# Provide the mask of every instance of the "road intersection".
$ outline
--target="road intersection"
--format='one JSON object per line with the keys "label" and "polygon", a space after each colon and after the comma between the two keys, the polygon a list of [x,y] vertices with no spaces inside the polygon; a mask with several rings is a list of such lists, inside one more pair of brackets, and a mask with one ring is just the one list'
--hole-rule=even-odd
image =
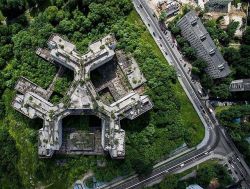
{"label": "road intersection", "polygon": [[235,176],[235,181],[241,182],[242,188],[249,189],[250,187],[250,170],[243,158],[222,126],[220,126],[214,114],[210,111],[208,106],[209,102],[204,100],[199,92],[199,91],[192,81],[188,71],[184,69],[182,56],[174,44],[170,32],[163,32],[160,28],[158,20],[153,12],[144,0],[133,0],[134,7],[144,22],[169,64],[173,66],[177,73],[179,81],[187,95],[200,118],[205,128],[205,136],[202,142],[193,150],[179,157],[155,167],[150,175],[145,178],[140,178],[137,174],[117,182],[100,187],[100,188],[115,189],[123,189],[142,188],[164,178],[168,174],[179,172],[186,169],[184,168],[195,166],[198,162],[200,163],[209,159],[217,158],[226,160]]}

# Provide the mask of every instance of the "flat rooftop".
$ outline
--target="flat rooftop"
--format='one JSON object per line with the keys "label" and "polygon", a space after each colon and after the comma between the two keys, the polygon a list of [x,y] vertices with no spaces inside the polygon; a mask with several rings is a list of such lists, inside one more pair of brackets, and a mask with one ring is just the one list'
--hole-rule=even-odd
{"label": "flat rooftop", "polygon": [[207,62],[207,67],[206,69],[209,75],[214,78],[219,78],[226,77],[230,72],[229,66],[214,43],[201,21],[198,17],[194,11],[189,11],[188,13],[183,16],[181,20],[178,21],[177,25],[181,28],[182,32],[182,34],[190,43],[197,51],[197,54]]}
{"label": "flat rooftop", "polygon": [[[38,56],[53,63],[58,64],[74,71],[74,79],[63,100],[58,104],[53,104],[48,101],[46,97],[48,92],[25,78],[21,78],[17,83],[15,88],[18,92],[12,103],[13,107],[20,112],[32,119],[39,117],[44,120],[43,126],[39,131],[38,154],[42,157],[51,157],[55,151],[59,151],[62,145],[62,119],[69,115],[79,115],[83,114],[94,115],[100,118],[102,122],[101,144],[103,149],[109,152],[112,158],[121,159],[125,157],[125,132],[120,126],[120,120],[124,118],[133,119],[152,108],[153,104],[147,95],[140,94],[133,90],[141,86],[146,80],[140,71],[139,67],[134,59],[126,57],[124,52],[115,52],[116,41],[112,35],[108,35],[90,45],[87,53],[82,55],[76,51],[75,45],[64,39],[59,34],[53,34],[48,41],[48,49],[43,49],[39,48],[36,52]],[[83,150],[93,150],[94,146],[86,146],[93,141],[93,137],[78,133],[71,133],[72,151]],[[105,103],[98,93],[108,87],[114,97],[114,101],[110,103]],[[99,71],[103,78],[97,82],[91,80],[91,72],[94,72],[103,66]],[[126,61],[121,61],[113,66],[111,62],[117,60],[117,56],[121,55],[126,58]],[[90,141],[85,144],[84,138]],[[111,78],[109,73],[114,74]],[[138,80],[135,84],[134,80]]]}
{"label": "flat rooftop", "polygon": [[235,80],[231,82],[230,87],[229,86],[230,91],[235,92],[246,91],[250,91],[250,79],[242,79],[238,80]]}

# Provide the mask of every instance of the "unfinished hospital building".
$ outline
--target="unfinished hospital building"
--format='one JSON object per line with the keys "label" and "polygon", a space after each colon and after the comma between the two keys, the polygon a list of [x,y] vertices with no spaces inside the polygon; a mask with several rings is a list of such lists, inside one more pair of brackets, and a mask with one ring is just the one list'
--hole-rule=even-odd
{"label": "unfinished hospital building", "polygon": [[207,64],[206,72],[214,79],[221,78],[228,76],[230,74],[230,70],[228,65],[214,43],[201,21],[198,17],[194,11],[191,11],[186,14],[178,21],[177,26],[180,27],[182,36],[186,39],[187,39],[193,48],[195,48],[197,53],[198,57],[202,58]]}
{"label": "unfinished hospital building", "polygon": [[[43,120],[43,127],[39,130],[38,151],[40,157],[51,157],[55,151],[59,150],[62,144],[62,119],[69,115],[94,115],[101,119],[101,145],[104,151],[108,151],[112,158],[121,159],[125,157],[125,132],[120,125],[120,119],[127,118],[132,120],[149,110],[154,106],[148,96],[143,94],[138,88],[144,84],[146,80],[141,72],[137,63],[132,57],[119,50],[115,50],[116,44],[116,40],[111,34],[89,45],[88,53],[81,55],[76,49],[75,45],[66,40],[57,34],[52,34],[47,43],[49,48],[45,49],[38,48],[36,52],[38,56],[50,62],[69,69],[74,72],[74,78],[70,87],[64,96],[64,100],[57,104],[53,104],[48,100],[51,94],[51,92],[40,87],[34,83],[23,77],[18,80],[15,87],[17,93],[11,105],[18,111],[32,119],[39,117]],[[92,75],[99,69],[99,75],[96,79],[92,79]],[[113,73],[106,73],[113,68],[119,71]]]}

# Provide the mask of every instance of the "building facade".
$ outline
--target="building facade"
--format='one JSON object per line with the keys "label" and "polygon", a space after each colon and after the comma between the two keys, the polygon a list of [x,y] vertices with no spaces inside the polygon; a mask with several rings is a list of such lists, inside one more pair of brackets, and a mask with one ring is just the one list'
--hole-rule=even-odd
{"label": "building facade", "polygon": [[206,72],[214,79],[221,78],[228,76],[230,74],[230,70],[228,65],[227,63],[214,43],[201,21],[193,10],[184,15],[176,25],[180,27],[182,36],[190,43],[192,47],[196,49],[197,55],[199,57],[204,60],[207,64]]}
{"label": "building facade", "polygon": [[250,91],[250,79],[239,79],[241,80],[236,80],[232,81],[229,88],[231,92],[237,92],[246,91]]}

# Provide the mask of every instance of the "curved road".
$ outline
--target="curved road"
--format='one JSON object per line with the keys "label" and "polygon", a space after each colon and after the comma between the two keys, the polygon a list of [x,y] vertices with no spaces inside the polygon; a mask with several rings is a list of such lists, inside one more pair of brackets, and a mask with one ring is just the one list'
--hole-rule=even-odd
{"label": "curved road", "polygon": [[159,27],[158,20],[154,15],[152,11],[144,0],[133,0],[134,7],[139,14],[167,60],[177,71],[179,81],[189,98],[202,121],[204,125],[206,134],[205,133],[205,138],[196,148],[196,149],[162,165],[155,168],[149,176],[145,178],[141,178],[137,175],[129,177],[121,181],[100,187],[101,188],[123,189],[142,188],[145,186],[153,183],[164,178],[168,174],[179,171],[196,163],[215,157],[213,154],[223,157],[229,161],[230,168],[236,176],[236,180],[241,182],[243,188],[250,189],[250,171],[241,155],[222,127],[218,125],[218,121],[214,115],[210,113],[205,103],[200,96],[196,88],[193,84],[190,77],[184,69],[182,65],[182,57],[172,42],[172,38],[170,32],[164,34]]}

